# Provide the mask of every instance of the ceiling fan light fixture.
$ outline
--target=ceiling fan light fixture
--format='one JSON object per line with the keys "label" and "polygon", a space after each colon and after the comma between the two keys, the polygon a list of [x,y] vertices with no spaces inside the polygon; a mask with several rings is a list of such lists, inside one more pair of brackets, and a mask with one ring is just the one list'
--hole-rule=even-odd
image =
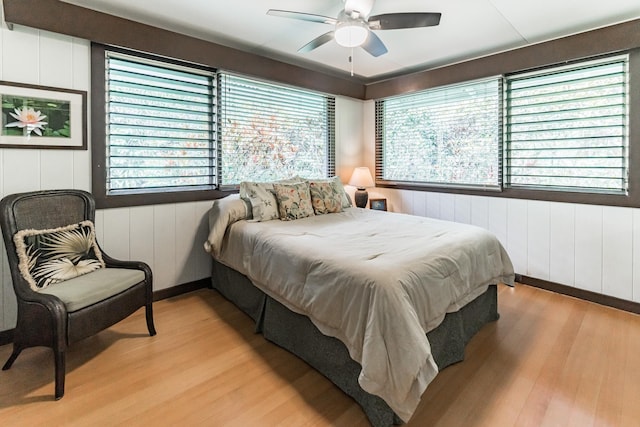
{"label": "ceiling fan light fixture", "polygon": [[360,21],[349,21],[347,22],[339,22],[336,26],[334,36],[336,41],[340,46],[347,47],[357,47],[362,45],[368,37],[369,31],[364,22]]}

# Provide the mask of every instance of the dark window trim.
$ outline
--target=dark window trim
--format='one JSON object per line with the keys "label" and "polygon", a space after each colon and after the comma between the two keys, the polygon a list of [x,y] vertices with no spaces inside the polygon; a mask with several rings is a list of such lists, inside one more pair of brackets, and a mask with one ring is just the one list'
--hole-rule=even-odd
{"label": "dark window trim", "polygon": [[[181,190],[177,191],[155,192],[128,194],[108,195],[106,189],[106,113],[105,108],[106,104],[105,93],[106,74],[105,61],[106,46],[92,42],[91,49],[91,139],[92,177],[92,190],[96,203],[96,208],[110,208],[200,201],[218,199],[234,192],[235,191],[221,191],[213,189],[189,191]],[[109,47],[109,50],[127,52],[122,50]]]}
{"label": "dark window trim", "polygon": [[[237,192],[237,186],[224,186],[210,189],[188,190],[181,188],[169,188],[161,192],[154,190],[138,190],[134,193],[128,194],[121,192],[108,193],[106,184],[107,178],[107,150],[106,127],[106,84],[107,80],[105,62],[107,52],[114,52],[138,57],[151,60],[160,60],[156,55],[103,45],[98,43],[91,43],[91,113],[92,125],[91,134],[92,190],[96,203],[96,208],[111,208],[211,200],[218,199]],[[331,95],[324,95],[327,99],[328,118],[329,122],[327,162],[327,176],[335,175],[335,98]],[[179,65],[186,65],[182,61],[169,58],[161,58],[162,61]],[[221,158],[217,155],[217,183],[221,178]],[[189,67],[211,70],[210,67],[194,64],[188,64]],[[262,79],[262,81],[279,85],[283,84]],[[216,90],[219,98],[221,85],[219,83]],[[218,123],[218,135],[220,131],[220,124]],[[218,114],[220,108],[218,104]]]}
{"label": "dark window trim", "polygon": [[[376,187],[419,191],[509,198],[597,205],[628,207],[640,207],[640,49],[634,49],[623,52],[610,52],[614,54],[629,53],[629,118],[629,188],[628,195],[601,194],[595,193],[568,192],[545,190],[520,189],[504,187],[502,191],[444,187],[411,183],[396,182],[376,179]],[[375,154],[376,160],[376,175],[380,176],[382,159],[381,146],[376,142]],[[376,127],[376,141],[380,139]],[[592,58],[583,58],[587,60]]]}
{"label": "dark window trim", "polygon": [[[502,190],[503,184],[503,177],[502,172],[498,177],[498,182],[494,185],[472,184],[442,183],[423,181],[414,182],[386,180],[383,177],[384,173],[383,166],[384,158],[383,151],[384,143],[383,136],[385,129],[382,118],[384,117],[386,108],[385,103],[386,99],[375,101],[375,171],[375,182],[385,183],[391,188],[401,186],[410,186],[418,188],[439,188],[446,191],[453,190],[487,191],[498,192]],[[504,80],[503,76],[492,76],[479,79],[475,79],[463,82],[449,84],[423,90],[426,91],[433,89],[443,88],[477,82],[496,81],[498,86],[499,91],[497,108],[501,113],[504,109],[502,92],[503,94]],[[502,171],[503,163],[504,134],[503,131],[503,113],[498,114],[498,132],[497,151],[495,153],[498,169]]]}
{"label": "dark window trim", "polygon": [[150,52],[168,58],[174,58],[188,62],[206,65],[257,77],[271,81],[289,84],[322,92],[362,99],[366,88],[361,80],[346,77],[346,72],[340,73],[328,67],[310,66],[306,67],[298,66],[157,27],[144,24],[59,0],[3,0],[4,18],[7,23],[23,25],[56,33],[68,35],[107,45],[124,47],[142,52]]}

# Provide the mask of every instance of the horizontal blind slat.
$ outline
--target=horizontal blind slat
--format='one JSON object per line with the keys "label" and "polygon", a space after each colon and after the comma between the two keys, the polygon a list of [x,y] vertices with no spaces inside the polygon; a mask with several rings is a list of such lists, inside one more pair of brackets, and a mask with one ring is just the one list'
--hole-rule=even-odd
{"label": "horizontal blind slat", "polygon": [[222,98],[219,106],[220,122],[220,147],[222,154],[221,180],[226,185],[238,184],[241,180],[272,180],[290,177],[296,175],[312,178],[326,177],[335,173],[335,102],[333,98],[309,91],[259,81],[229,74],[221,74],[219,81]]}
{"label": "horizontal blind slat", "polygon": [[390,181],[445,185],[493,187],[499,188],[501,180],[500,166],[501,118],[501,78],[493,78],[484,80],[448,86],[376,101],[376,179]]}
{"label": "horizontal blind slat", "polygon": [[579,64],[510,76],[506,78],[506,158],[507,164],[506,185],[511,186],[550,189],[556,187],[560,191],[589,191],[626,193],[628,185],[628,57],[624,55],[611,59],[586,62]]}
{"label": "horizontal blind slat", "polygon": [[216,163],[212,158],[214,147],[212,138],[215,134],[213,124],[216,80],[212,71],[117,54],[107,57],[107,98],[108,190],[146,190],[165,187],[186,188],[205,185],[212,189],[216,182]]}

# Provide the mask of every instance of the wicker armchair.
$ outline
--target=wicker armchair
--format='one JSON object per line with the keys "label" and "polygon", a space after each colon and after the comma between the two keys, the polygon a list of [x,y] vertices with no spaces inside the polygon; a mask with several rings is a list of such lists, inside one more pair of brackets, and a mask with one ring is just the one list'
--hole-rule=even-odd
{"label": "wicker armchair", "polygon": [[[95,216],[95,203],[91,194],[80,190],[49,190],[8,195],[0,201],[0,221],[18,307],[17,322],[15,329],[12,353],[2,369],[6,370],[10,368],[23,349],[36,346],[52,347],[55,363],[55,400],[64,396],[65,371],[65,357],[68,346],[113,325],[142,307],[146,307],[146,322],[150,336],[155,335],[152,308],[152,273],[148,265],[142,262],[116,260],[101,251],[95,238],[93,223]],[[90,236],[93,242],[92,251],[99,254],[101,265],[95,270],[68,280],[48,282],[49,286],[39,287],[42,283],[35,283],[26,268],[34,266],[26,262],[21,236],[36,233],[35,240],[43,240],[41,230],[58,230],[85,223],[90,231],[80,237]],[[65,259],[72,269],[77,267]],[[34,251],[26,254],[33,257]],[[99,261],[91,260],[87,263],[94,263]],[[37,249],[35,255],[40,256]]]}

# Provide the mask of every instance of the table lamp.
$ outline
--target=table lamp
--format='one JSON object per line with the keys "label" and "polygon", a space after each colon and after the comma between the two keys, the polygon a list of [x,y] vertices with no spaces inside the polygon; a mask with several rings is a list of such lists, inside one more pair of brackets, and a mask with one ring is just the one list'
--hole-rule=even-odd
{"label": "table lamp", "polygon": [[368,200],[368,194],[365,188],[369,187],[373,187],[375,185],[372,176],[368,167],[356,167],[348,184],[354,186],[358,189],[355,193],[355,203],[357,207],[362,208],[366,207]]}

